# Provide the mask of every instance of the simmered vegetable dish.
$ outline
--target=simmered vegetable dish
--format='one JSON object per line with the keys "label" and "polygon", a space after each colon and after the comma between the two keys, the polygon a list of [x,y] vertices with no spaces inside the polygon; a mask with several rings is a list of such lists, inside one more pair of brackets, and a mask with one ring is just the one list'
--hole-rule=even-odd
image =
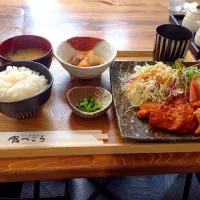
{"label": "simmered vegetable dish", "polygon": [[101,58],[99,56],[95,55],[94,51],[89,51],[86,55],[78,53],[74,55],[70,60],[69,58],[69,63],[76,66],[83,67],[97,66],[98,65],[103,64],[103,62]]}

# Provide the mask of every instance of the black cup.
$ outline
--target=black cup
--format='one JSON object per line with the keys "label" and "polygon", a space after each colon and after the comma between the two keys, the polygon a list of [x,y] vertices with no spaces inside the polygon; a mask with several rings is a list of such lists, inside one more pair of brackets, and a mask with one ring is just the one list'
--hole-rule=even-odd
{"label": "black cup", "polygon": [[153,60],[156,61],[174,62],[176,59],[180,58],[184,58],[184,57],[188,50],[188,48],[190,44],[193,37],[193,33],[188,29],[184,27],[178,25],[170,24],[164,24],[159,26],[158,26],[156,30],[155,44],[153,52]]}

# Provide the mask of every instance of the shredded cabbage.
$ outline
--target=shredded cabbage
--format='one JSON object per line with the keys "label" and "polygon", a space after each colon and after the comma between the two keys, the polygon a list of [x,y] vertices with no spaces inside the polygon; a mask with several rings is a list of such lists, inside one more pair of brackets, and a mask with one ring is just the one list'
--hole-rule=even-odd
{"label": "shredded cabbage", "polygon": [[179,95],[184,93],[184,88],[180,87],[181,83],[178,77],[177,76],[177,70],[180,70],[178,69],[172,69],[172,67],[168,66],[161,62],[158,62],[154,65],[149,65],[147,64],[143,66],[138,66],[140,65],[135,66],[134,70],[135,72],[128,77],[124,79],[123,78],[122,86],[122,90],[124,94],[128,99],[133,107],[137,107],[144,103],[149,101],[154,102],[166,102],[170,97]]}

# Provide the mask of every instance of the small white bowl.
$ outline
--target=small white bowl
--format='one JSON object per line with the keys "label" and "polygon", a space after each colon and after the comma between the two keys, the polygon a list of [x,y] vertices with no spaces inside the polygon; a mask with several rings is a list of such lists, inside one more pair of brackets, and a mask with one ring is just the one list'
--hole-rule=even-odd
{"label": "small white bowl", "polygon": [[[84,86],[82,87],[75,87],[69,90],[67,94],[67,97],[69,104],[70,107],[73,112],[74,113],[80,117],[85,118],[96,118],[101,116],[105,114],[110,107],[112,103],[112,97],[111,93],[107,90],[103,88],[99,87]],[[77,102],[83,98],[88,98],[89,96],[93,96],[92,97],[100,102],[101,102],[102,107],[103,108],[94,112],[84,112],[76,108],[76,104],[79,103]]]}
{"label": "small white bowl", "polygon": [[[97,38],[89,37],[75,37],[71,38],[66,41],[61,42],[54,50],[54,54],[56,58],[65,70],[69,72],[69,74],[75,77],[83,79],[92,79],[100,76],[111,64],[115,59],[117,55],[117,50],[109,43],[105,40]],[[92,49],[96,55],[100,57],[103,61],[104,63],[98,66],[84,67],[75,66],[67,62],[73,55],[77,53],[81,53],[85,54]]]}

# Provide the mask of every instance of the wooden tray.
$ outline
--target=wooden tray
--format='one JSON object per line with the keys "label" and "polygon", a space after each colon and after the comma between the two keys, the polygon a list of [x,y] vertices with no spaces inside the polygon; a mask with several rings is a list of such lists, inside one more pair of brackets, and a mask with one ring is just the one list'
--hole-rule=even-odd
{"label": "wooden tray", "polygon": [[[182,20],[183,22],[184,15],[176,14],[171,14],[169,17],[169,19],[170,23],[180,25],[182,25]],[[195,41],[192,41],[189,47],[189,49],[196,59],[199,59],[200,57],[200,47],[197,46],[194,42]],[[194,35],[195,37],[195,32]]]}
{"label": "wooden tray", "polygon": [[[177,152],[200,152],[199,143],[197,142],[189,143],[141,143],[122,139],[118,127],[114,107],[109,110],[106,115],[95,119],[82,119],[72,113],[68,105],[66,98],[66,92],[71,88],[75,86],[84,85],[100,86],[110,90],[109,75],[109,70],[108,70],[102,74],[101,78],[93,80],[70,79],[69,74],[62,68],[58,62],[54,59],[50,69],[55,79],[51,97],[43,109],[37,116],[24,120],[17,120],[9,118],[0,114],[0,131],[3,132],[46,131],[78,130],[101,130],[104,135],[98,139],[104,140],[104,143],[98,144],[90,144],[86,145],[77,143],[72,145],[57,145],[55,144],[51,146],[24,146],[12,147],[8,146],[0,147],[0,157],[27,157],[50,156],[73,155],[83,155],[106,154],[120,154],[143,153],[154,153]],[[117,60],[152,60],[152,51],[119,51]],[[191,53],[188,53],[184,61],[195,61],[195,60]]]}

